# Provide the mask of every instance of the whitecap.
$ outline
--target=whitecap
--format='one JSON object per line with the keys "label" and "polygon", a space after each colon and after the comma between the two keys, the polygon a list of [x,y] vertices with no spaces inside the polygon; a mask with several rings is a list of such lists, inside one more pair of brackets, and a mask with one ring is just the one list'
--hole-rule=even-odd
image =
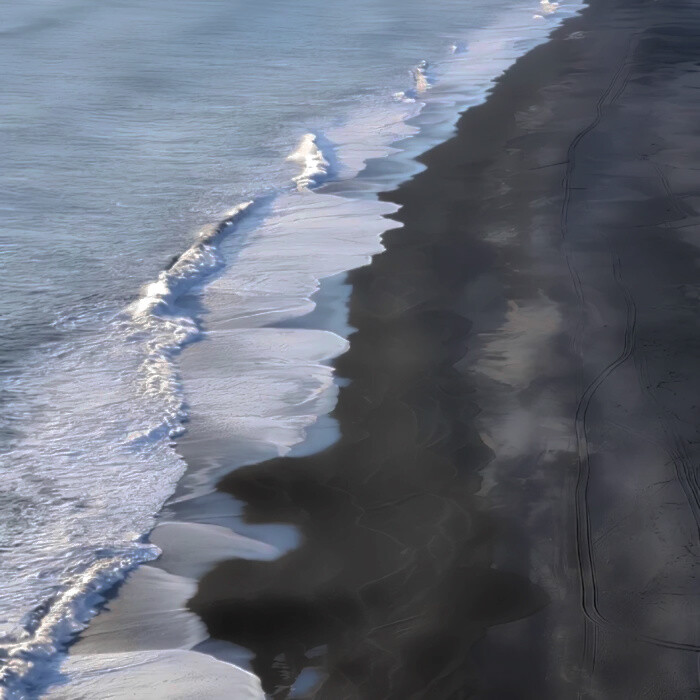
{"label": "whitecap", "polygon": [[559,9],[559,2],[549,2],[549,0],[541,0],[540,5],[542,11],[544,15],[552,14]]}
{"label": "whitecap", "polygon": [[288,156],[286,160],[300,165],[302,169],[300,173],[292,179],[298,190],[303,191],[317,184],[322,176],[327,175],[329,164],[317,143],[317,138],[315,134],[311,133],[305,134],[294,152]]}

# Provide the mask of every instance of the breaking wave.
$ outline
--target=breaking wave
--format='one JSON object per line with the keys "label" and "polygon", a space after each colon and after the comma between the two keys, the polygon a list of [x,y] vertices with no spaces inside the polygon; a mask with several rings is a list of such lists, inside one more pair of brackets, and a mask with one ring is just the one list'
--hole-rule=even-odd
{"label": "breaking wave", "polygon": [[186,344],[195,340],[201,333],[195,318],[177,313],[174,304],[182,295],[192,291],[224,264],[218,249],[219,240],[233,228],[240,217],[252,207],[253,201],[248,201],[232,209],[221,223],[201,232],[196,242],[172,262],[168,268],[160,273],[157,280],[147,285],[142,294],[126,311],[130,326],[127,330],[131,338],[138,338],[140,333],[145,339],[146,356],[139,370],[142,389],[146,397],[163,401],[163,418],[155,425],[140,433],[130,435],[129,440],[133,443],[147,439],[176,436],[182,433],[186,415],[180,380],[174,357]]}
{"label": "breaking wave", "polygon": [[299,191],[306,190],[315,185],[319,184],[322,177],[327,175],[329,164],[317,143],[317,139],[316,135],[311,133],[304,135],[295,151],[287,157],[287,161],[293,162],[301,166],[301,172],[292,179]]}

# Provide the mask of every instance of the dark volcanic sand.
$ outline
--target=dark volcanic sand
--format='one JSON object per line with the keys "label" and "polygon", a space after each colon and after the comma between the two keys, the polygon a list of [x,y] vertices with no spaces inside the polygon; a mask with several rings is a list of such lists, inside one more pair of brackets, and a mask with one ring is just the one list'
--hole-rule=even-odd
{"label": "dark volcanic sand", "polygon": [[301,669],[315,667],[324,681],[305,697],[325,699],[697,698],[700,615],[698,578],[698,421],[700,341],[698,251],[700,216],[700,4],[678,0],[592,0],[590,8],[506,73],[487,103],[464,114],[456,137],[423,157],[427,170],[386,198],[404,205],[397,217],[405,227],[385,236],[386,252],[351,274],[351,349],[335,363],[339,376],[347,378],[335,412],[343,436],[333,447],[311,457],[279,459],[236,470],[219,487],[246,502],[249,522],[294,522],[303,533],[303,545],[275,562],[228,561],[203,578],[190,607],[204,619],[212,635],[248,647],[256,654],[254,669],[273,698],[285,698]]}

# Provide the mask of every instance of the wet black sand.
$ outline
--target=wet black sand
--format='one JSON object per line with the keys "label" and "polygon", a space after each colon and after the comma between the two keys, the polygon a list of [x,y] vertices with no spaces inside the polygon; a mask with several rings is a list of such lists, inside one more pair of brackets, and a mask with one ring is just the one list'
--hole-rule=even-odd
{"label": "wet black sand", "polygon": [[343,433],[339,443],[313,456],[279,459],[239,469],[221,481],[220,489],[244,501],[249,522],[289,522],[301,528],[303,545],[275,561],[229,560],[204,577],[190,607],[203,618],[212,636],[250,648],[256,655],[253,667],[271,696],[284,699],[302,669],[315,668],[323,681],[304,696],[321,699],[488,698],[697,698],[700,615],[698,579],[698,399],[700,395],[698,234],[700,198],[700,6],[681,0],[593,0],[584,15],[567,23],[550,42],[525,56],[500,81],[487,103],[464,114],[456,137],[422,157],[428,169],[386,198],[401,204],[403,228],[385,235],[386,252],[350,275],[351,350],[336,361],[338,375],[346,379],[334,414]]}

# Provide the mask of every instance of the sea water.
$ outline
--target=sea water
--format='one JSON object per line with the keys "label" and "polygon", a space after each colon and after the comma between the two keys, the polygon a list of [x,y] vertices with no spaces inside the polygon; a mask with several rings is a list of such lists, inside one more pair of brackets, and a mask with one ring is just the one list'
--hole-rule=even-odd
{"label": "sea water", "polygon": [[[0,9],[0,271],[2,327],[0,334],[0,679],[7,697],[31,696],[44,687],[61,650],[94,614],[99,594],[160,552],[147,537],[163,504],[173,495],[187,467],[172,443],[186,428],[190,404],[214,412],[223,431],[283,454],[303,439],[305,428],[334,405],[335,387],[327,360],[342,352],[348,342],[336,333],[276,328],[273,324],[309,312],[320,280],[366,263],[381,248],[381,233],[398,225],[387,218],[396,208],[375,196],[392,178],[353,184],[371,158],[391,158],[411,150],[407,140],[429,132],[433,143],[449,135],[459,111],[484,100],[493,79],[579,7],[578,0],[558,4],[533,0],[355,0],[351,2],[264,0],[254,3],[231,0],[23,0]],[[196,369],[181,370],[182,349],[203,339],[211,340]]]}

